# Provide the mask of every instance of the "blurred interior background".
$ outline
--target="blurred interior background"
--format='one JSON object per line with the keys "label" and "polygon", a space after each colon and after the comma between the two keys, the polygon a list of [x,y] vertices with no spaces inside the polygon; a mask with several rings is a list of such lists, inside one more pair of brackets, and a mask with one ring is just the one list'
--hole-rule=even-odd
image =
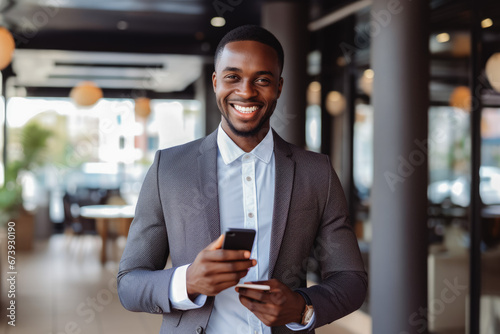
{"label": "blurred interior background", "polygon": [[[360,311],[319,333],[500,333],[500,95],[500,3],[495,0],[428,0],[416,4],[406,0],[273,1],[259,0],[134,0],[112,1],[80,0],[1,0],[0,9],[0,66],[1,70],[0,137],[2,156],[0,167],[0,234],[2,277],[7,273],[7,222],[15,221],[18,274],[18,327],[0,324],[6,333],[157,333],[161,317],[132,314],[120,308],[113,281],[142,181],[157,150],[194,140],[212,132],[221,120],[211,85],[214,51],[223,34],[242,24],[260,24],[275,33],[285,48],[284,92],[272,120],[274,128],[286,139],[308,149],[329,155],[344,187],[349,204],[351,219],[369,272],[371,293]],[[2,306],[8,304],[6,280],[2,278]],[[318,279],[315,265],[310,266],[311,285]]]}

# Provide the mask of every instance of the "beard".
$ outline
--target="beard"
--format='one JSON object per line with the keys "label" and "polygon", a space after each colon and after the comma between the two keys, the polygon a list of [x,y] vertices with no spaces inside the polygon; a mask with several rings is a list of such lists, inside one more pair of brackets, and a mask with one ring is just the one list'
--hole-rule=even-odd
{"label": "beard", "polygon": [[241,137],[250,137],[254,136],[260,132],[265,124],[269,120],[271,115],[265,115],[260,121],[256,127],[247,131],[242,131],[237,129],[225,114],[222,114],[232,132],[238,136]]}
{"label": "beard", "polygon": [[[221,112],[222,116],[223,116],[232,132],[236,135],[240,137],[252,137],[258,134],[270,118],[271,117],[276,106],[277,102],[275,101],[270,107],[270,112],[267,112],[261,119],[256,127],[247,131],[244,131],[238,130],[226,115],[225,113]],[[219,105],[219,109],[223,111],[222,106]]]}

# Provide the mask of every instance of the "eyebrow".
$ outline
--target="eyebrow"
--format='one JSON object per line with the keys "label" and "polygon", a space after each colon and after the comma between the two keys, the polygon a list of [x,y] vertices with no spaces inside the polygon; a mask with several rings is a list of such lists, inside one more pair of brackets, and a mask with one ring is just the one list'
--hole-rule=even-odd
{"label": "eyebrow", "polygon": [[242,72],[242,70],[238,68],[234,67],[227,67],[223,69],[223,72]]}
{"label": "eyebrow", "polygon": [[[242,69],[235,67],[227,67],[223,69],[223,72],[237,72],[241,73],[242,71]],[[273,77],[274,77],[273,73],[270,71],[259,71],[255,73],[258,75],[269,75]]]}

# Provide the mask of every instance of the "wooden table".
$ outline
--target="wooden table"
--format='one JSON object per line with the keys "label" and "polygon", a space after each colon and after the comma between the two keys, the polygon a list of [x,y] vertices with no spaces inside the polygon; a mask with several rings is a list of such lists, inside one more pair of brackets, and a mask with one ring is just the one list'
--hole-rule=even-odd
{"label": "wooden table", "polygon": [[120,225],[120,234],[127,236],[130,225],[134,217],[135,209],[135,205],[90,205],[80,207],[80,216],[87,218],[96,219],[96,228],[102,240],[101,261],[103,264],[107,261],[106,247],[108,235],[109,225],[112,221],[117,221]]}

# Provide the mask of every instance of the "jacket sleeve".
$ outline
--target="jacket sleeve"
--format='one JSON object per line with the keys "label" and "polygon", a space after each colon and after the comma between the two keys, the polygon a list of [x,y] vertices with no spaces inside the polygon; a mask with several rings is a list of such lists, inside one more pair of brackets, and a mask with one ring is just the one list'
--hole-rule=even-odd
{"label": "jacket sleeve", "polygon": [[329,190],[320,226],[316,238],[313,254],[321,269],[321,283],[312,287],[299,289],[308,295],[314,308],[316,315],[315,328],[328,324],[354,311],[360,307],[365,299],[368,281],[356,237],[349,223],[347,206],[344,194],[339,180],[328,159],[330,171],[329,180]]}
{"label": "jacket sleeve", "polygon": [[158,151],[143,183],[136,208],[135,217],[130,228],[126,246],[120,262],[118,276],[118,295],[123,306],[130,311],[139,311],[153,313],[171,313],[171,306],[169,300],[169,286],[174,269],[164,269],[169,253],[169,248],[167,234],[158,186],[158,170],[162,151]]}

